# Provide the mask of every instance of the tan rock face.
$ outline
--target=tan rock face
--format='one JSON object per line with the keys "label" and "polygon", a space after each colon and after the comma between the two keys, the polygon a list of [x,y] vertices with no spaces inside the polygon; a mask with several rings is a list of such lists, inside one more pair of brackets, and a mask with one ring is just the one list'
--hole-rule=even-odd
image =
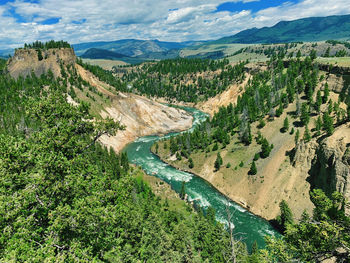
{"label": "tan rock face", "polygon": [[126,130],[118,132],[116,136],[103,136],[100,138],[100,142],[108,147],[113,148],[117,153],[126,145],[139,137],[158,134],[164,134],[189,129],[192,125],[193,117],[183,110],[167,106],[144,97],[129,93],[124,93],[120,92],[116,95],[108,91],[108,85],[97,79],[94,75],[78,65],[76,65],[77,72],[83,79],[87,81],[105,95],[107,95],[112,101],[111,105],[105,108],[99,114],[104,118],[110,117],[126,126]]}
{"label": "tan rock face", "polygon": [[33,72],[38,78],[41,74],[46,73],[51,70],[56,78],[61,75],[61,69],[60,65],[61,63],[66,66],[75,64],[76,58],[73,49],[67,48],[63,48],[61,49],[56,49],[42,50],[43,59],[39,61],[38,56],[38,52],[33,49],[17,49],[13,57],[9,59],[7,66],[9,72],[11,76],[17,79],[20,76],[25,77],[29,75]]}
{"label": "tan rock face", "polygon": [[326,193],[331,194],[335,191],[337,191],[343,194],[347,200],[346,213],[350,215],[350,202],[349,204],[350,196],[350,122],[337,128],[332,136],[325,138],[318,145],[314,140],[306,144],[300,143],[297,148],[294,160],[294,166],[301,167],[310,174],[309,180],[313,188],[322,188]]}
{"label": "tan rock face", "polygon": [[[153,101],[144,97],[125,93],[114,94],[109,90],[115,90],[107,84],[101,81],[91,73],[76,63],[76,58],[73,49],[65,48],[57,49],[42,50],[43,59],[39,61],[37,51],[33,49],[20,49],[16,51],[14,56],[8,61],[7,67],[10,75],[15,78],[21,76],[25,77],[33,73],[38,76],[51,70],[55,77],[61,76],[61,63],[65,69],[69,66],[74,66],[80,76],[113,102],[107,106],[103,105],[104,109],[99,113],[103,118],[110,117],[126,125],[126,131],[119,131],[115,137],[104,136],[99,140],[106,146],[111,147],[118,152],[127,144],[139,137],[148,135],[159,134],[164,134],[175,131],[186,130],[192,126],[192,116],[180,109],[176,109]],[[74,105],[78,105],[69,95],[67,101]]]}
{"label": "tan rock face", "polygon": [[192,116],[188,114],[183,110],[170,107],[164,105],[150,100],[146,98],[132,94],[121,94],[118,98],[113,100],[112,105],[100,113],[103,118],[110,117],[120,122],[126,126],[126,130],[118,132],[117,135],[112,137],[106,136],[101,137],[100,141],[105,145],[112,148],[118,152],[127,144],[142,136],[157,134],[164,134],[175,131],[179,131],[189,129],[192,125]]}

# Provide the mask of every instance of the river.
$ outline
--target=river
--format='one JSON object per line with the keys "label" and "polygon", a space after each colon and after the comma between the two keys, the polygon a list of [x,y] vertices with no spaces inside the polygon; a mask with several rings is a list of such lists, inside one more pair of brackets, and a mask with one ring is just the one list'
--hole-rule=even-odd
{"label": "river", "polygon": [[[171,166],[165,163],[157,156],[151,152],[151,146],[158,140],[179,134],[173,133],[162,137],[156,136],[148,136],[140,138],[125,147],[124,151],[127,152],[130,162],[139,166],[148,174],[159,178],[169,184],[175,191],[179,193],[181,188],[182,182],[186,181],[186,192],[190,201],[194,201],[203,208],[212,207],[216,210],[216,216],[217,220],[228,225],[227,216],[227,206],[232,216],[231,219],[233,225],[236,238],[242,238],[249,250],[254,241],[257,241],[260,248],[265,246],[264,235],[279,235],[277,231],[265,220],[251,213],[223,195],[207,182],[201,178],[192,174],[178,170]],[[207,118],[206,114],[198,110],[191,108],[185,108],[185,110],[191,113],[194,118],[192,130],[201,122]]]}

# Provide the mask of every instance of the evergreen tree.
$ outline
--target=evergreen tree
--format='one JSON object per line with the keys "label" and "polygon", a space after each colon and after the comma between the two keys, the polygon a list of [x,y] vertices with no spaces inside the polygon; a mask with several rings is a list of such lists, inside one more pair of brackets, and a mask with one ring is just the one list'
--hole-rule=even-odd
{"label": "evergreen tree", "polygon": [[320,112],[320,110],[323,100],[322,102],[322,98],[320,90],[318,90],[315,103],[315,110],[318,112]]}
{"label": "evergreen tree", "polygon": [[189,160],[189,167],[190,169],[194,168],[194,166],[193,159],[191,158],[189,158],[188,162]]}
{"label": "evergreen tree", "polygon": [[216,162],[215,160],[214,166],[216,170],[217,171],[218,171],[223,163],[222,157],[221,156],[219,151],[217,154]]}
{"label": "evergreen tree", "polygon": [[325,84],[323,99],[322,97],[323,101],[323,103],[326,103],[328,101],[329,93],[330,93],[329,90],[328,83]]}
{"label": "evergreen tree", "polygon": [[262,158],[267,158],[269,155],[273,147],[274,146],[270,145],[266,138],[264,138],[262,139],[261,150],[261,154],[260,154]]}
{"label": "evergreen tree", "polygon": [[287,116],[284,120],[282,131],[285,132],[289,130],[289,121]]}
{"label": "evergreen tree", "polygon": [[283,230],[284,232],[286,229],[288,224],[293,224],[294,220],[293,221],[293,216],[292,212],[287,203],[285,200],[282,200],[279,205],[280,209],[280,216],[276,219]]}
{"label": "evergreen tree", "polygon": [[305,142],[309,142],[311,139],[311,135],[309,130],[307,125],[306,127],[305,125],[305,129],[303,138]]}
{"label": "evergreen tree", "polygon": [[327,133],[327,135],[332,135],[334,131],[333,118],[327,113],[329,112],[325,112],[323,116],[323,128]]}
{"label": "evergreen tree", "polygon": [[186,194],[185,187],[186,182],[184,181],[182,181],[180,193],[180,197],[183,201],[184,199]]}
{"label": "evergreen tree", "polygon": [[319,117],[315,120],[315,124],[316,136],[319,136],[320,135],[320,131],[321,131],[323,125],[322,120],[320,116],[317,116]]}
{"label": "evergreen tree", "polygon": [[41,49],[38,49],[37,51],[38,59],[39,61],[43,60],[42,52]]}
{"label": "evergreen tree", "polygon": [[300,132],[298,128],[297,130],[294,138],[295,144],[296,145],[297,145],[299,141],[300,136]]}
{"label": "evergreen tree", "polygon": [[257,173],[257,169],[254,159],[252,163],[249,171],[248,174],[252,175],[256,175]]}
{"label": "evergreen tree", "polygon": [[308,125],[310,119],[309,112],[309,108],[307,104],[303,102],[301,110],[301,114],[300,119],[302,123],[304,126]]}

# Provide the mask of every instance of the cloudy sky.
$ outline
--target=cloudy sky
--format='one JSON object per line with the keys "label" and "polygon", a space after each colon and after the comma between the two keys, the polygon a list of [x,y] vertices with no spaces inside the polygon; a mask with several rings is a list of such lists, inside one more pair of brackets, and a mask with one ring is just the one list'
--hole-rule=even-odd
{"label": "cloudy sky", "polygon": [[212,0],[64,0],[0,0],[0,48],[14,47],[38,40],[62,39],[74,43],[115,40],[127,38],[148,39],[158,39],[164,41],[176,41],[216,39],[224,36],[228,36],[247,28],[256,27],[271,26],[282,20],[291,20],[305,17],[350,14],[350,0],[234,0],[228,1]]}

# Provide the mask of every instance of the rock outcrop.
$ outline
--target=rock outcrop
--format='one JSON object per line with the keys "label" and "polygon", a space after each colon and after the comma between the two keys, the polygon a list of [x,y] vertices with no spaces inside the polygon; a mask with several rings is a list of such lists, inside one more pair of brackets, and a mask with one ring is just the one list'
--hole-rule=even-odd
{"label": "rock outcrop", "polygon": [[61,75],[61,65],[64,65],[66,67],[75,65],[76,57],[73,49],[67,48],[56,48],[54,49],[40,50],[42,58],[43,59],[39,59],[38,51],[34,49],[17,49],[13,57],[8,60],[7,64],[7,68],[10,75],[16,79],[20,76],[25,77],[32,74],[32,72],[38,77],[43,74],[50,70],[56,78]]}
{"label": "rock outcrop", "polygon": [[[104,136],[99,140],[106,146],[111,147],[118,152],[127,144],[139,137],[148,135],[169,133],[169,132],[186,130],[192,126],[192,116],[185,111],[161,104],[144,97],[129,93],[113,92],[110,90],[116,90],[107,84],[101,81],[91,73],[76,63],[76,57],[73,49],[68,48],[41,50],[40,56],[37,50],[33,49],[18,49],[13,57],[8,60],[7,67],[8,73],[15,78],[21,76],[25,77],[33,73],[38,77],[43,74],[51,71],[55,78],[62,77],[61,71],[73,66],[80,77],[98,90],[103,96],[108,98],[110,103],[91,101],[92,107],[102,109],[98,114],[103,118],[110,117],[120,122],[126,126],[126,130],[118,132],[116,136],[110,137]],[[68,102],[74,105],[79,104],[68,95]],[[85,100],[84,96],[78,99]],[[78,93],[78,88],[73,87]]]}
{"label": "rock outcrop", "polygon": [[299,167],[308,172],[310,176],[308,179],[312,188],[320,188],[330,195],[335,191],[342,193],[345,197],[347,201],[346,209],[346,213],[350,215],[350,132],[350,122],[337,128],[332,136],[321,139],[319,143],[314,140],[308,143],[299,143],[296,149],[294,160],[294,166]]}

